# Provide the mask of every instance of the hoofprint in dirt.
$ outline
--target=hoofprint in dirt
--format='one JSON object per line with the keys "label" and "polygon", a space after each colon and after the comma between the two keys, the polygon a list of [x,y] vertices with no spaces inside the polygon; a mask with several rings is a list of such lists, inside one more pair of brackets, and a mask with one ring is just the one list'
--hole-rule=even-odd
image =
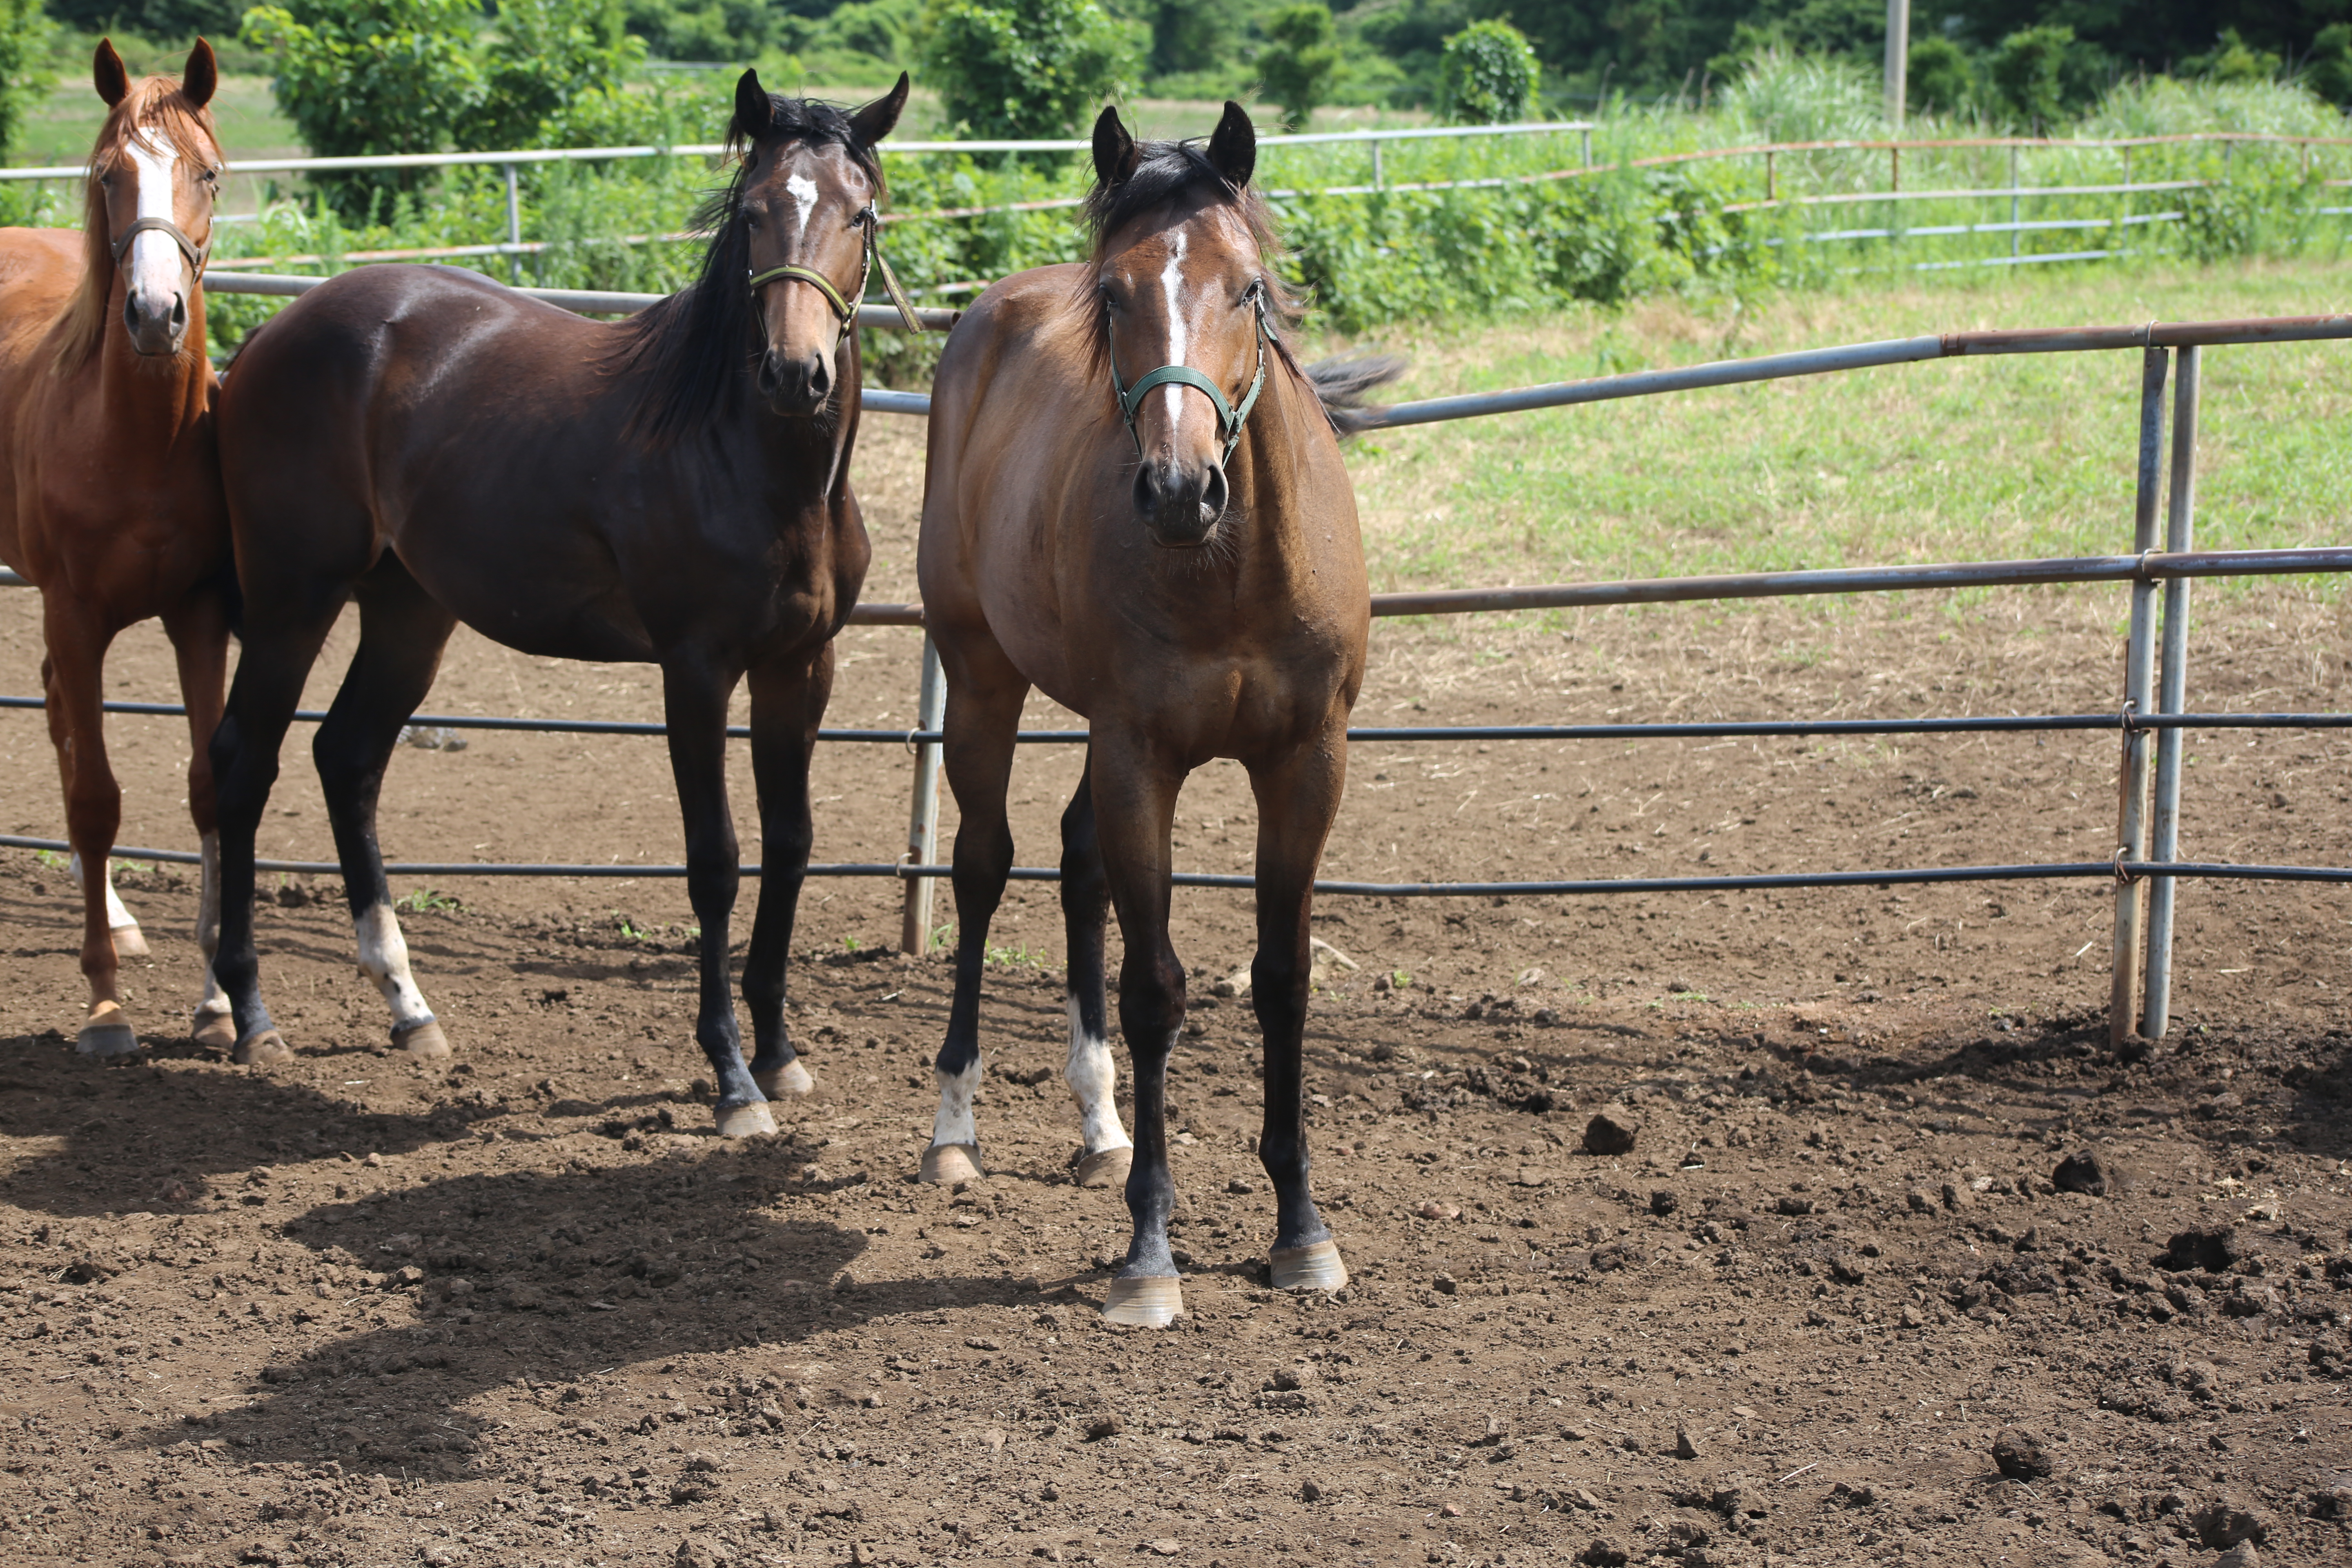
{"label": "hoofprint in dirt", "polygon": [[[2341,1563],[2352,1546],[2345,1031],[2207,1020],[2137,1060],[2116,1058],[2088,1011],[2001,1016],[1937,1000],[1745,1006],[1653,996],[1548,1005],[1360,984],[1318,997],[1308,1049],[1319,1188],[1358,1273],[1344,1293],[1292,1300],[1260,1286],[1270,1201],[1251,1145],[1258,1087],[1236,1000],[1202,1008],[1171,1075],[1189,1316],[1168,1331],[1107,1331],[1095,1315],[1127,1222],[1117,1194],[1074,1185],[1059,976],[1008,965],[987,988],[995,1172],[959,1192],[914,1183],[950,977],[945,963],[841,952],[802,968],[798,1020],[823,1090],[773,1139],[730,1146],[710,1136],[687,1016],[691,955],[575,922],[427,910],[409,923],[452,998],[458,1064],[428,1073],[381,1040],[336,908],[273,908],[262,932],[310,1047],[268,1077],[158,1037],[144,1065],[104,1070],[36,1018],[73,978],[74,928],[49,871],[21,857],[0,874],[0,912],[16,955],[0,1089],[0,1521],[10,1562],[662,1563],[992,1561],[1440,1563],[2174,1561]],[[187,888],[159,877],[138,890],[165,931],[194,915]],[[194,944],[158,942],[147,985],[190,984]],[[1601,1114],[1635,1134],[1629,1154],[1584,1152],[1587,1124]]]}

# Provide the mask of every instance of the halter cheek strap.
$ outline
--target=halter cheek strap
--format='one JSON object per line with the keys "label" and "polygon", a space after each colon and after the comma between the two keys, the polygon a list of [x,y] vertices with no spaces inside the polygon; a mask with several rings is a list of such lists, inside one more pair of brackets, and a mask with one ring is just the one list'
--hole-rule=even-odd
{"label": "halter cheek strap", "polygon": [[156,215],[137,217],[112,238],[111,247],[113,260],[120,266],[136,237],[143,232],[156,232],[167,235],[187,259],[197,279],[201,279],[206,265],[210,246],[210,238],[201,248],[172,220]]}
{"label": "halter cheek strap", "polygon": [[[886,291],[909,332],[922,330],[912,306],[878,246],[878,216],[871,203],[852,218],[852,225],[866,231],[861,274],[856,294],[861,300],[873,273],[879,267]],[[835,348],[856,324],[856,308],[822,272],[798,265],[789,264],[747,274],[749,289],[755,292],[767,282],[788,279],[803,281],[816,288],[834,310],[840,323]]]}
{"label": "halter cheek strap", "polygon": [[1162,385],[1188,386],[1203,393],[1213,403],[1224,440],[1221,464],[1229,463],[1265,380],[1265,348],[1273,337],[1262,291],[1255,300],[1256,363],[1253,379],[1238,405],[1229,403],[1223,390],[1206,374],[1185,364],[1163,365],[1144,374],[1131,387],[1122,384],[1114,347],[1108,355],[1111,377],[1124,423],[1140,458],[1144,450],[1134,421],[1147,394]]}

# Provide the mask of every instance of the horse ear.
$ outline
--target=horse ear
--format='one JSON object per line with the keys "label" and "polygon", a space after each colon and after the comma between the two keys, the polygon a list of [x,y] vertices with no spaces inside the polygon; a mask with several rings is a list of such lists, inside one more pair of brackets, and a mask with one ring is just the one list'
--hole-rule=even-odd
{"label": "horse ear", "polygon": [[126,95],[130,85],[127,67],[109,38],[101,38],[95,51],[93,62],[93,82],[99,95],[110,107],[118,106]]}
{"label": "horse ear", "polygon": [[1228,100],[1219,123],[1210,140],[1207,153],[1211,163],[1232,187],[1237,191],[1248,184],[1254,172],[1256,144],[1254,125],[1240,104]]}
{"label": "horse ear", "polygon": [[871,147],[887,136],[898,121],[909,96],[910,78],[903,70],[896,86],[890,92],[853,112],[850,119],[854,133],[861,146]]}
{"label": "horse ear", "polygon": [[737,83],[730,138],[749,142],[770,130],[773,121],[773,104],[759,80],[755,68],[747,68]]}
{"label": "horse ear", "polygon": [[218,69],[215,55],[208,41],[200,37],[193,47],[184,71],[182,93],[193,106],[201,109],[208,103],[218,85]]}
{"label": "horse ear", "polygon": [[1103,186],[1109,187],[1123,184],[1134,172],[1140,158],[1137,144],[1126,130],[1114,106],[1106,105],[1097,119],[1092,133],[1093,160],[1098,180]]}

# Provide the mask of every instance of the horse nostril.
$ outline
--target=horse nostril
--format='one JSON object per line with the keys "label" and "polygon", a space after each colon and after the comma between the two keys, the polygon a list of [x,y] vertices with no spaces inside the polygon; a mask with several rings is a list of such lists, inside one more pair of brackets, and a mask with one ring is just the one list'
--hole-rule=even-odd
{"label": "horse nostril", "polygon": [[1201,493],[1201,510],[1203,522],[1213,522],[1225,511],[1229,495],[1228,483],[1222,466],[1211,466]]}
{"label": "horse nostril", "polygon": [[1147,516],[1155,514],[1159,509],[1159,499],[1152,468],[1147,464],[1139,468],[1133,484],[1133,499],[1137,510]]}
{"label": "horse nostril", "polygon": [[175,331],[184,330],[187,321],[187,310],[185,295],[176,293],[173,298],[173,305],[172,316],[172,325]]}
{"label": "horse nostril", "polygon": [[819,356],[811,363],[807,376],[809,387],[815,397],[822,399],[830,392],[832,381],[831,366],[824,356]]}

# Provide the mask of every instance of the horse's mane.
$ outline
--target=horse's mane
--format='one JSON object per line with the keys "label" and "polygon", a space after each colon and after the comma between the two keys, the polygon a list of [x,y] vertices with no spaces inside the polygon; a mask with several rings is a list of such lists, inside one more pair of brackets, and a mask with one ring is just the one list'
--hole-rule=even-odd
{"label": "horse's mane", "polygon": [[66,329],[55,365],[59,374],[69,374],[85,365],[102,342],[116,268],[110,249],[104,189],[99,180],[122,159],[131,138],[142,128],[156,131],[168,140],[180,156],[216,166],[222,159],[210,110],[190,101],[173,79],[155,75],[132,83],[110,112],[93,148],[85,179],[84,264],[82,276],[63,313]]}
{"label": "horse's mane", "polygon": [[[727,146],[737,165],[730,183],[708,195],[695,214],[692,226],[711,235],[694,283],[623,322],[625,335],[608,361],[609,368],[635,374],[631,425],[650,436],[665,438],[736,412],[744,395],[749,355],[759,344],[757,315],[745,280],[749,274],[749,235],[740,219],[740,205],[756,153],[737,127],[730,127]],[[759,140],[839,146],[869,178],[878,201],[885,189],[879,159],[856,135],[848,114],[833,104],[772,94],[772,128]]]}
{"label": "horse's mane", "polygon": [[[1286,333],[1300,321],[1304,307],[1282,278],[1276,265],[1284,250],[1268,207],[1254,184],[1234,187],[1211,161],[1201,140],[1136,142],[1138,161],[1128,179],[1112,185],[1098,179],[1083,207],[1091,239],[1091,259],[1097,268],[1106,258],[1109,240],[1129,222],[1165,204],[1177,202],[1205,187],[1242,219],[1259,252],[1261,280],[1274,323],[1283,330],[1274,336],[1277,356],[1295,372],[1305,374],[1291,352]],[[1105,372],[1108,360],[1108,323],[1097,298],[1095,277],[1090,268],[1081,280],[1077,299],[1088,320],[1095,371]]]}

